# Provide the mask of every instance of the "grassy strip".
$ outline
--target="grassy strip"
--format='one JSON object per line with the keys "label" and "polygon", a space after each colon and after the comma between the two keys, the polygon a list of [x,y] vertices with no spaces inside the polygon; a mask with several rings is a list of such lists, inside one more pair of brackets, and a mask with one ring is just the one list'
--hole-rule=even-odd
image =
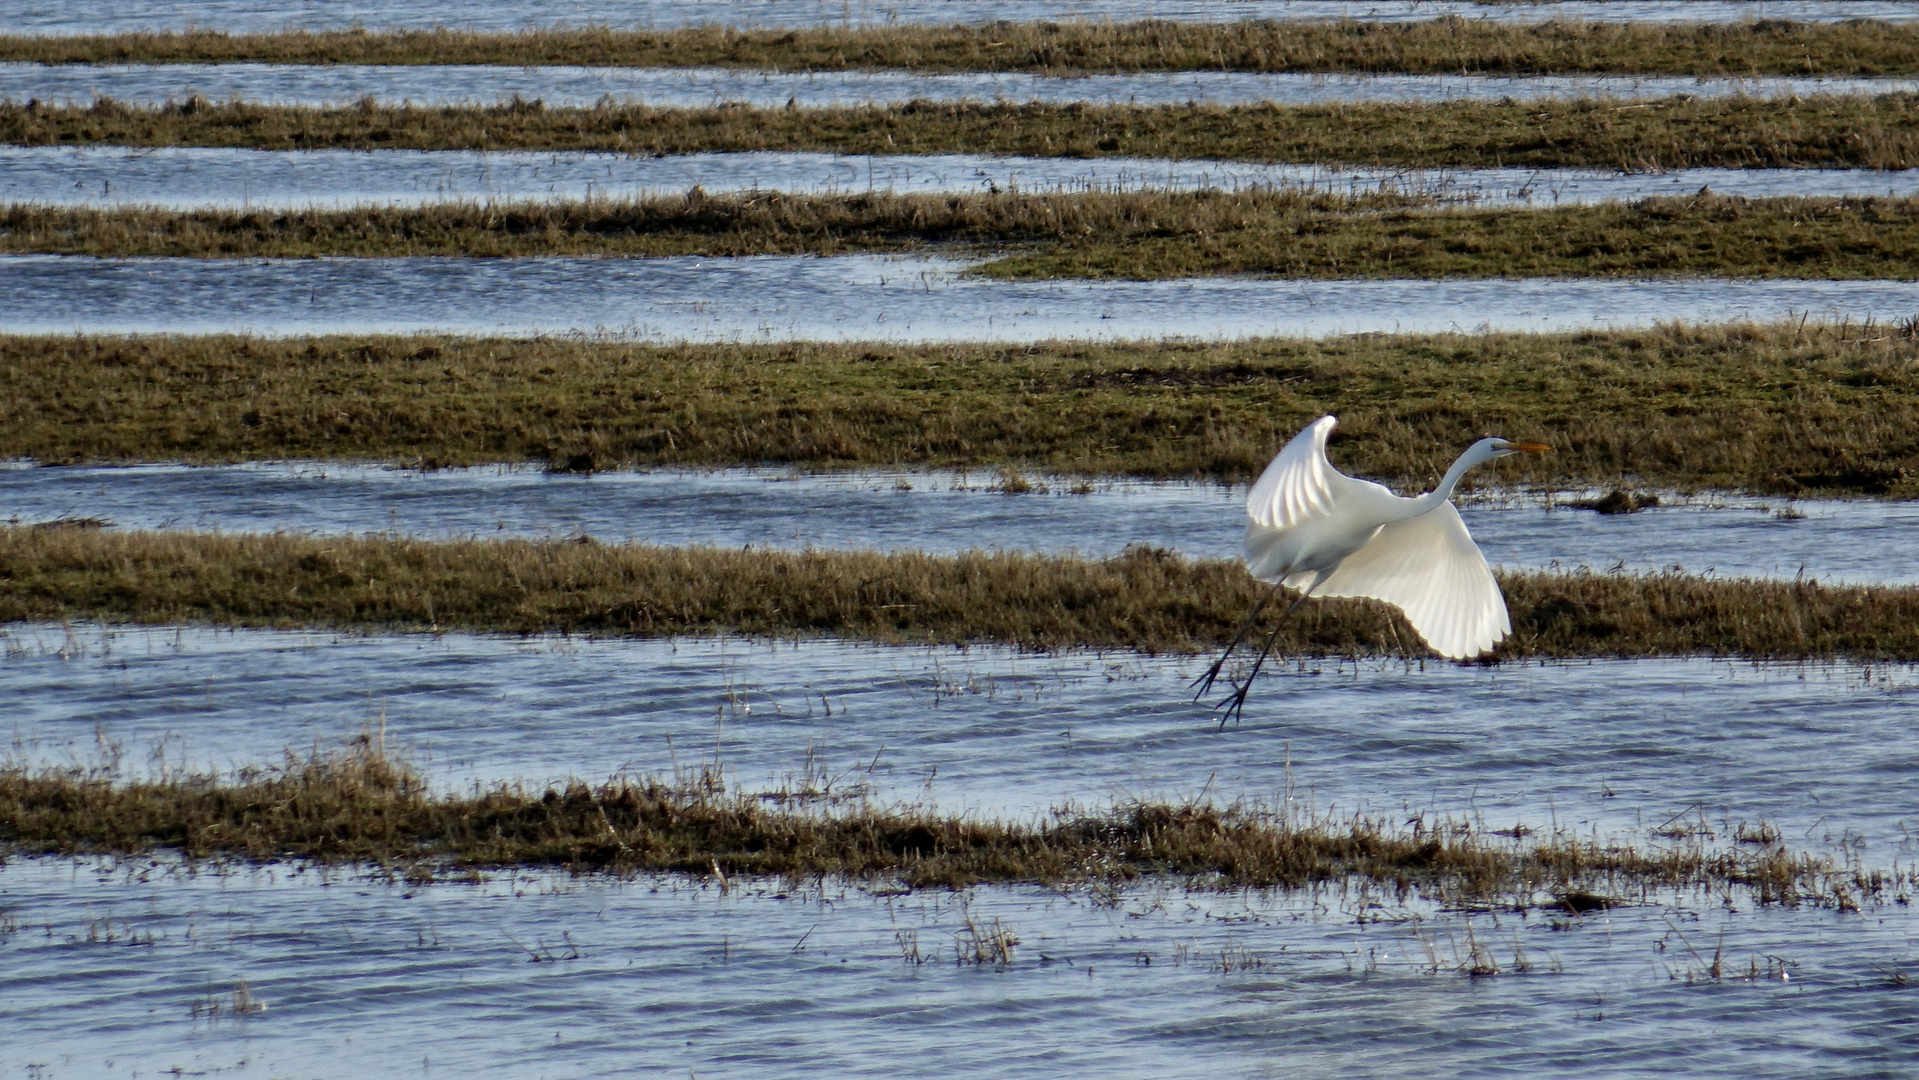
{"label": "grassy strip", "polygon": [[1899,23],[1800,24],[1773,20],[1727,24],[1629,24],[1565,21],[1528,25],[1450,18],[1414,23],[1240,21],[1210,24],[1146,21],[1121,24],[1087,22],[748,30],[711,26],[671,30],[554,29],[498,35],[455,30],[292,32],[236,35],[207,30],[74,37],[0,36],[0,61],[50,63],[493,64],[497,65],[716,66],[789,70],[906,69],[925,71],[1029,71],[1054,74],[1191,70],[1528,74],[1558,72],[1718,75],[1898,75],[1919,73],[1919,28]]}
{"label": "grassy strip", "polygon": [[1300,426],[1329,411],[1343,418],[1332,456],[1345,470],[1415,490],[1430,484],[1464,445],[1487,433],[1551,441],[1558,453],[1501,462],[1481,482],[1740,489],[1772,493],[1919,496],[1919,339],[1882,327],[1725,326],[1550,335],[1382,336],[1196,344],[873,345],[819,344],[650,346],[626,343],[387,337],[265,340],[240,337],[0,337],[0,455],[52,462],[178,460],[200,463],[284,458],[377,460],[424,466],[533,461],[568,470],[779,462],[819,468],[857,466],[1011,467],[1083,474],[1249,479]]}
{"label": "grassy strip", "polygon": [[1420,200],[1384,196],[1353,198],[1285,192],[789,197],[771,193],[709,198],[696,191],[687,196],[628,202],[473,204],[288,211],[52,208],[16,205],[0,212],[0,251],[115,256],[229,257],[837,254],[856,251],[902,251],[934,245],[993,245],[1003,256],[981,268],[994,276],[1167,278],[1220,273],[1253,273],[1312,278],[1712,275],[1728,277],[1919,278],[1919,203],[1911,200],[1692,198],[1542,209],[1434,209]]}
{"label": "grassy strip", "polygon": [[1695,843],[1639,849],[1565,835],[1527,844],[1506,844],[1447,826],[1413,832],[1368,818],[1299,820],[1251,807],[1135,805],[1103,813],[1062,812],[1036,823],[985,822],[905,808],[796,808],[712,785],[673,786],[646,779],[538,791],[504,786],[472,794],[431,794],[417,775],[365,743],[350,752],[288,760],[285,766],[244,770],[237,781],[199,775],[128,781],[102,769],[0,770],[0,845],[15,852],[143,854],[165,848],[192,857],[380,864],[424,879],[449,870],[532,866],[619,873],[661,872],[813,878],[829,875],[871,883],[954,888],[980,884],[1124,882],[1148,875],[1179,875],[1199,888],[1298,888],[1360,876],[1408,893],[1533,905],[1539,893],[1582,894],[1568,908],[1603,905],[1593,891],[1647,894],[1660,889],[1740,887],[1762,903],[1812,903],[1856,911],[1860,903],[1904,898],[1912,875],[1847,868],[1778,846],[1716,851]]}
{"label": "grassy strip", "polygon": [[87,107],[0,102],[0,142],[19,145],[215,146],[271,149],[568,150],[658,154],[746,151],[817,151],[865,154],[995,153],[1055,157],[1139,156],[1433,168],[1464,167],[1582,167],[1645,170],[1693,167],[1839,167],[1898,169],[1919,166],[1919,95],[1895,94],[1797,99],[1673,98],[1624,104],[1611,100],[1407,104],[1110,106],[914,102],[895,106],[765,109],[736,106],[678,108],[614,105],[554,109],[519,101],[490,106],[411,107],[375,104],[322,108],[191,101],[147,108],[100,100]]}
{"label": "grassy strip", "polygon": [[[819,635],[891,643],[946,644],[994,643],[1041,650],[1079,647],[1185,652],[1213,649],[1229,638],[1262,590],[1235,562],[1194,561],[1142,548],[1108,560],[979,552],[953,556],[609,546],[591,542],[469,541],[138,533],[0,527],[0,621],[78,619],[153,624],[200,622],[235,626],[429,629],[526,634],[558,632],[653,637],[729,631],[753,635]],[[1919,660],[1919,589],[1704,579],[1675,574],[1652,577],[1517,573],[1502,577],[1515,629],[1497,659],[1708,655],[1747,658]],[[1425,651],[1392,610],[1367,601],[1310,604],[1282,626],[1276,647],[1285,655],[1424,656]]]}

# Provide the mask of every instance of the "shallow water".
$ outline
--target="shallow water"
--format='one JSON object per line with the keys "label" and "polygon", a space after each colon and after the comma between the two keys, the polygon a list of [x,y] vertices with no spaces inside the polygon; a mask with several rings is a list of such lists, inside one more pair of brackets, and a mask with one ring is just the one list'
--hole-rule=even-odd
{"label": "shallow water", "polygon": [[[795,1061],[838,1075],[899,1076],[902,1060],[937,1061],[940,1076],[1403,1076],[1417,1069],[1455,1075],[1897,1076],[1916,1048],[1909,996],[1891,977],[1912,971],[1914,918],[1902,908],[1860,915],[1723,908],[1695,897],[1564,920],[1447,914],[1329,891],[1321,902],[1136,889],[1112,906],[1032,888],[876,899],[835,889],[735,890],[644,880],[630,885],[532,874],[479,886],[405,887],[312,872],[184,876],[172,863],[122,868],[31,860],[0,868],[0,898],[21,924],[0,942],[10,975],[0,1014],[10,1036],[5,1055],[29,1076],[117,1076],[166,1070],[330,1077],[403,1074],[791,1076]],[[968,920],[1017,935],[1012,964],[956,965]],[[265,1012],[195,1019],[209,1002],[226,1005],[241,978]],[[1503,971],[1494,978],[1461,975],[1476,942]],[[1701,979],[1718,948],[1740,979]]]}
{"label": "shallow water", "polygon": [[1919,672],[1907,667],[1683,661],[1605,661],[1560,665],[1306,661],[1269,670],[1249,700],[1242,724],[1221,731],[1187,686],[1210,658],[867,646],[820,641],[774,644],[719,638],[648,641],[484,638],[458,634],[360,637],[316,633],[14,624],[5,628],[0,675],[16,761],[98,761],[102,742],[120,745],[134,774],[165,764],[222,770],[276,761],[287,748],[332,747],[364,726],[383,723],[388,743],[408,750],[435,785],[688,773],[718,762],[730,782],[749,791],[810,790],[924,804],[985,817],[1027,818],[1061,805],[1104,806],[1116,799],[1285,799],[1289,759],[1297,806],[1404,816],[1427,811],[1489,828],[1565,828],[1646,840],[1647,831],[1678,821],[1727,840],[1740,822],[1772,821],[1794,847],[1822,851],[1853,842],[1874,866],[1919,855],[1909,777],[1919,765],[1919,735],[1909,723]]}
{"label": "shallow water", "polygon": [[12,333],[253,333],[271,336],[331,333],[581,334],[640,341],[872,340],[906,342],[1317,336],[1355,332],[1546,331],[1647,326],[1666,321],[1897,321],[1919,305],[1919,287],[1904,282],[1681,279],[1655,282],[1574,279],[1321,281],[1237,278],[1136,282],[1004,282],[962,276],[968,264],[950,259],[890,256],[616,259],[322,259],[300,260],[102,259],[54,256],[0,256],[0,308]]}
{"label": "shallow water", "polygon": [[495,31],[563,25],[662,27],[715,23],[747,27],[916,23],[982,23],[998,20],[1127,20],[1153,18],[1188,21],[1234,21],[1244,19],[1360,19],[1390,21],[1423,20],[1449,15],[1523,23],[1558,18],[1610,21],[1680,21],[1733,22],[1765,18],[1826,22],[1860,18],[1906,21],[1919,17],[1912,0],[1551,0],[1493,5],[1475,0],[968,0],[960,4],[949,0],[739,0],[720,9],[698,0],[495,0],[483,6],[439,0],[376,4],[358,0],[304,0],[267,4],[254,0],[144,0],[136,6],[104,0],[26,0],[8,13],[15,33],[84,34],[203,27],[239,32],[261,32],[292,28],[452,27]]}
{"label": "shallow water", "polygon": [[[1008,551],[1079,552],[1100,558],[1143,543],[1197,557],[1237,559],[1243,526],[1243,486],[1102,480],[1089,494],[1069,494],[1074,480],[1032,477],[1047,490],[1013,497],[995,490],[996,473],[869,472],[808,476],[773,470],[611,472],[586,477],[543,474],[528,468],[451,469],[429,472],[297,463],[231,467],[0,468],[0,517],[32,522],[75,516],[101,517],[123,528],[334,535],[382,532],[425,537],[592,537],[655,544],[953,552],[989,544]],[[1919,584],[1919,560],[1910,549],[1919,529],[1919,504],[1864,501],[1707,498],[1680,501],[1668,495],[1667,504],[1630,515],[1601,515],[1536,498],[1488,498],[1464,503],[1462,514],[1491,563],[1509,567],[1660,571],[1677,567],[1729,577],[1810,578],[1828,582]]]}
{"label": "shallow water", "polygon": [[167,207],[287,208],[430,204],[449,201],[622,199],[681,194],[697,184],[710,193],[751,190],[830,194],[878,190],[905,193],[1096,191],[1286,188],[1350,195],[1386,191],[1490,205],[1555,205],[1692,195],[1704,186],[1723,196],[1911,196],[1919,192],[1919,170],[1688,169],[1656,174],[1524,169],[1414,170],[1352,169],[1197,160],[1027,158],[980,155],[875,156],[814,153],[721,153],[647,157],[586,153],[492,153],[465,151],[264,151],[224,148],[0,147],[0,203],[84,206],[153,205]]}
{"label": "shallow water", "polygon": [[0,100],[89,103],[99,96],[130,104],[152,105],[194,97],[307,106],[352,102],[368,96],[384,101],[431,105],[537,99],[552,107],[592,105],[604,99],[663,107],[745,103],[764,108],[900,103],[916,99],[1157,105],[1202,102],[1230,105],[1271,101],[1291,105],[1370,101],[1397,102],[1605,97],[1646,98],[1679,95],[1772,97],[1913,92],[1919,80],[1896,78],[1715,78],[1575,75],[1518,77],[1451,75],[1176,72],[1060,78],[1018,72],[933,74],[891,70],[811,73],[699,68],[305,65],[259,64],[69,65],[0,63]]}

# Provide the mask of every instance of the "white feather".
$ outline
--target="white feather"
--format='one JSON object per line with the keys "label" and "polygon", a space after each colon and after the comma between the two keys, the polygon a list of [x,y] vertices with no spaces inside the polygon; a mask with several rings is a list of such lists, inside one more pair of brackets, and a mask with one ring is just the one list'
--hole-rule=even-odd
{"label": "white feather", "polygon": [[1420,499],[1401,498],[1380,485],[1341,474],[1326,456],[1327,439],[1338,423],[1329,415],[1308,425],[1283,448],[1248,492],[1244,557],[1253,576],[1320,596],[1372,598],[1396,606],[1433,650],[1454,660],[1477,656],[1493,648],[1511,629],[1508,613],[1495,578],[1447,496],[1467,468],[1513,451],[1503,440],[1483,439],[1460,456],[1435,493]]}
{"label": "white feather", "polygon": [[1489,651],[1512,630],[1508,612],[1496,579],[1452,503],[1443,501],[1434,510],[1381,527],[1371,540],[1346,559],[1313,593],[1318,596],[1370,598],[1394,605],[1434,651],[1451,659],[1466,659]]}
{"label": "white feather", "polygon": [[1327,439],[1338,424],[1333,416],[1325,416],[1309,425],[1290,440],[1263,472],[1248,493],[1247,512],[1253,522],[1271,528],[1283,529],[1297,525],[1308,518],[1330,512],[1333,503],[1332,478],[1340,475],[1332,467],[1326,453]]}

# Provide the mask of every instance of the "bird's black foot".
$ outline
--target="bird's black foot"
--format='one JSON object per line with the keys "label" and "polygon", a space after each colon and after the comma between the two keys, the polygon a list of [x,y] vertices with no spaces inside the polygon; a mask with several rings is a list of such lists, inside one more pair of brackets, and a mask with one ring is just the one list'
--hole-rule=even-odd
{"label": "bird's black foot", "polygon": [[1209,693],[1222,672],[1228,658],[1229,653],[1224,653],[1201,675],[1189,683],[1189,688],[1195,688],[1194,701],[1198,701]]}
{"label": "bird's black foot", "polygon": [[1241,716],[1245,702],[1254,682],[1249,678],[1243,685],[1237,684],[1235,692],[1214,705],[1213,709],[1219,711],[1220,719],[1218,730],[1223,731],[1229,720],[1237,724]]}

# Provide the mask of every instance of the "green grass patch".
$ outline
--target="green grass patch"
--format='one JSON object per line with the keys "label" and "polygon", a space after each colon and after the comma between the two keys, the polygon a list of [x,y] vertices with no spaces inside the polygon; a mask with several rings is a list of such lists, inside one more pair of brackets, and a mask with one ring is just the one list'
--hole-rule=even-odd
{"label": "green grass patch", "polygon": [[907,69],[923,71],[1027,71],[1051,74],[1209,70],[1264,72],[1405,72],[1430,74],[1653,73],[1700,76],[1809,75],[1908,75],[1919,71],[1919,29],[1908,23],[1854,22],[1816,24],[1769,20],[1724,24],[1656,24],[1561,21],[1527,24],[1449,18],[1411,23],[1250,21],[1207,23],[996,22],[984,25],[849,27],[743,30],[714,26],[664,30],[548,29],[502,34],[443,29],[371,32],[363,30],[232,34],[212,30],[55,37],[0,36],[0,61],[46,63],[492,64],[496,65],[713,66],[790,70]]}
{"label": "green grass patch", "polygon": [[1431,168],[1497,167],[1658,169],[1788,167],[1899,169],[1919,166],[1919,95],[1892,94],[1774,99],[1678,97],[1629,103],[1612,100],[1465,102],[1421,104],[1107,106],[914,102],[895,106],[763,109],[740,106],[669,108],[617,105],[548,109],[536,102],[436,107],[390,106],[368,100],[353,106],[317,108],[193,100],[148,108],[100,100],[87,107],[0,102],[0,142],[17,145],[213,146],[269,149],[570,150],[657,154],[754,151],[816,151],[859,154],[983,153],[1062,157],[1136,156]]}
{"label": "green grass patch", "polygon": [[1618,277],[1919,278],[1919,204],[1911,200],[1688,198],[1539,209],[1441,209],[1423,200],[1384,196],[1354,198],[1281,192],[938,196],[878,194],[814,197],[759,193],[711,198],[697,191],[681,197],[625,202],[474,204],[275,211],[54,208],[15,205],[0,212],[0,251],[110,256],[263,257],[362,256],[620,256],[816,254],[953,248],[997,256],[979,270],[993,276],[1163,278],[1239,272],[1305,278]]}
{"label": "green grass patch", "polygon": [[1551,335],[1367,335],[1326,340],[922,346],[815,343],[657,346],[607,342],[416,337],[0,337],[0,455],[53,463],[176,460],[198,463],[283,459],[378,461],[424,467],[534,461],[562,470],[781,463],[805,468],[936,467],[1247,480],[1305,423],[1329,411],[1343,420],[1331,452],[1341,468],[1410,490],[1428,487],[1466,444],[1488,433],[1551,442],[1558,452],[1501,463],[1499,481],[1526,485],[1734,489],[1800,495],[1919,497],[1919,345],[1910,328],[1810,326],[1683,327]]}

